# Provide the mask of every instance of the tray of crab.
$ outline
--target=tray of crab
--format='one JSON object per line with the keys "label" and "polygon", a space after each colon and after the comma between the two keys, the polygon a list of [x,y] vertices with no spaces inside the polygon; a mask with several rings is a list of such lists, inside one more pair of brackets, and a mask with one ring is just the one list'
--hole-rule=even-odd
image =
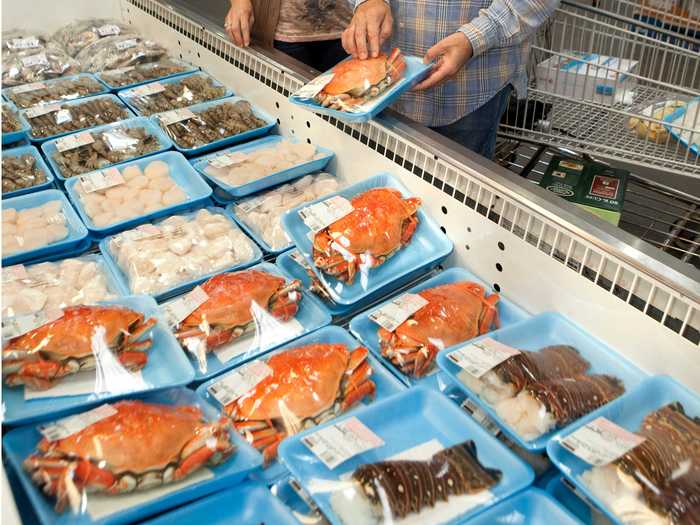
{"label": "tray of crab", "polygon": [[175,388],[109,403],[39,426],[29,425],[9,431],[3,438],[4,455],[26,492],[40,522],[45,525],[125,524],[137,521],[241,482],[262,464],[262,456],[234,431],[219,411],[188,389]]}
{"label": "tray of crab", "polygon": [[259,474],[261,479],[271,482],[287,474],[286,469],[276,460],[279,444],[291,435],[361,406],[402,391],[405,387],[345,330],[336,326],[328,326],[284,345],[258,360],[253,361],[200,385],[197,392],[232,418],[235,428],[256,448],[262,452],[266,468]]}
{"label": "tray of crab", "polygon": [[147,296],[128,296],[91,305],[79,305],[2,320],[7,337],[3,342],[2,354],[4,421],[5,425],[15,425],[52,417],[59,417],[65,413],[113,399],[121,395],[187,385],[194,377],[194,372],[166,323],[162,320],[159,308],[153,299]]}

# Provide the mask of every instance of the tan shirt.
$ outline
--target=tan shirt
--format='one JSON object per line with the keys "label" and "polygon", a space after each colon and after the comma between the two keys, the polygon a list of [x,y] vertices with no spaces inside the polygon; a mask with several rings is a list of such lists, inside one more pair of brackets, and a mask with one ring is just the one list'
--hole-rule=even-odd
{"label": "tan shirt", "polygon": [[339,39],[343,30],[348,26],[353,13],[353,8],[348,0],[281,0],[279,19],[274,39],[287,42],[304,42]]}

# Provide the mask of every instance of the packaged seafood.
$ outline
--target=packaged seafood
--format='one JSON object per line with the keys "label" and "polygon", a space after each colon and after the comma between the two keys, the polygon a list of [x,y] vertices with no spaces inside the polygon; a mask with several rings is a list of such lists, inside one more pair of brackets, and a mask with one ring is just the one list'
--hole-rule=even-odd
{"label": "packaged seafood", "polygon": [[233,432],[228,421],[219,418],[220,414],[187,389],[178,388],[105,404],[38,427],[30,426],[21,427],[4,436],[5,453],[41,522],[52,523],[68,520],[73,521],[140,522],[145,518],[239,483],[260,465],[261,457]]}
{"label": "packaged seafood", "polygon": [[197,105],[156,115],[152,117],[164,130],[180,151],[195,154],[234,142],[245,140],[265,133],[274,126],[274,120],[253,108],[248,101],[235,97],[231,97],[219,101],[207,102]]}
{"label": "packaged seafood", "polygon": [[240,265],[251,264],[260,258],[260,252],[238,227],[231,217],[223,210],[215,208],[206,208],[190,214],[172,216],[155,224],[144,225],[103,240],[100,244],[100,249],[110,263],[114,264],[126,290],[136,294],[151,294],[159,298],[174,294],[190,285],[206,278],[217,272],[234,268]]}
{"label": "packaged seafood", "polygon": [[3,197],[15,196],[41,189],[45,189],[50,186],[54,178],[37,149],[32,146],[23,146],[2,151],[2,191]]}
{"label": "packaged seafood", "polygon": [[209,154],[196,160],[193,165],[201,174],[232,197],[243,197],[297,178],[311,172],[324,169],[334,154],[329,150],[293,139],[288,139],[278,136],[269,136],[246,144]]}
{"label": "packaged seafood", "polygon": [[4,103],[2,105],[2,131],[3,135],[16,132],[21,131],[23,127],[19,120],[18,115],[15,109],[8,104]]}
{"label": "packaged seafood", "polygon": [[38,105],[77,99],[107,92],[107,88],[103,85],[91,74],[79,74],[76,75],[3,89],[3,94],[20,109],[26,109]]}
{"label": "packaged seafood", "polygon": [[80,72],[79,64],[65,52],[61,46],[40,36],[24,34],[16,32],[3,33],[2,52],[2,85],[5,87],[37,82],[62,76],[75,74]]}
{"label": "packaged seafood", "polygon": [[60,103],[38,106],[21,111],[22,117],[28,122],[30,127],[29,134],[31,139],[38,141],[80,130],[114,122],[128,118],[133,115],[115,95],[98,95],[93,97]]}
{"label": "packaged seafood", "polygon": [[155,62],[151,62],[123,68],[103,71],[96,73],[97,77],[112,90],[124,89],[156,80],[169,78],[193,71],[197,71],[197,67],[187,63],[169,58],[165,58]]}
{"label": "packaged seafood", "polygon": [[66,218],[63,212],[63,203],[59,200],[52,200],[38,206],[19,210],[11,207],[3,207],[2,214],[2,247],[3,257],[40,248],[59,241],[68,237],[69,231],[66,225]]}
{"label": "packaged seafood", "polygon": [[121,91],[118,94],[137,114],[147,116],[193,105],[229,96],[233,93],[209,75],[203,72],[197,72],[156,82],[148,83]]}
{"label": "packaged seafood", "polygon": [[278,253],[286,249],[291,245],[291,241],[282,227],[281,219],[285,212],[300,205],[337,191],[340,186],[337,178],[329,173],[321,173],[306,176],[296,181],[281,186],[231,205],[232,210],[239,221],[266,250],[273,253]]}
{"label": "packaged seafood", "polygon": [[88,19],[73,22],[62,27],[51,36],[52,40],[62,46],[70,56],[75,57],[83,49],[99,40],[110,36],[121,35],[135,35],[132,29],[118,21],[107,19]]}
{"label": "packaged seafood", "polygon": [[519,523],[530,525],[584,525],[573,514],[557,501],[542,490],[532,487],[507,500],[502,502],[487,510],[468,522],[471,525],[491,525],[511,522],[513,517],[517,516]]}
{"label": "packaged seafood", "polygon": [[116,69],[159,60],[166,55],[166,49],[157,43],[133,34],[120,34],[101,38],[84,47],[74,58],[79,62],[82,71],[95,72]]}
{"label": "packaged seafood", "polygon": [[116,286],[101,256],[97,255],[86,255],[81,257],[65,259],[59,262],[44,262],[23,267],[11,266],[2,268],[2,289],[3,293],[2,318],[28,315],[83,304],[93,304],[116,297],[118,293]]}

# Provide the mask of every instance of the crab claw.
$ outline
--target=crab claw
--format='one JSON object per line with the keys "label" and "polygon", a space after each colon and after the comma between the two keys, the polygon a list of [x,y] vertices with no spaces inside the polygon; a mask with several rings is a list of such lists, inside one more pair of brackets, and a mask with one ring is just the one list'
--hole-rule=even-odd
{"label": "crab claw", "polygon": [[273,294],[269,303],[269,310],[279,320],[286,321],[294,317],[298,309],[298,304],[301,298],[301,281],[297,280],[293,280]]}

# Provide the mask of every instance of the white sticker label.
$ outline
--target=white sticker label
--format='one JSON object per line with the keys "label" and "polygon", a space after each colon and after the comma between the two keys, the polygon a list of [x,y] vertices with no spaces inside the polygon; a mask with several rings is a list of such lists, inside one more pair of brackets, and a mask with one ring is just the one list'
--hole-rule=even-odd
{"label": "white sticker label", "polygon": [[117,413],[117,410],[107,403],[91,410],[55,421],[55,422],[44,425],[38,427],[39,432],[49,441],[54,441],[66,438],[74,434],[83,430],[91,425],[96,423]]}
{"label": "white sticker label", "polygon": [[461,406],[477,423],[494,436],[500,435],[501,431],[498,425],[473,401],[468,398],[464,400]]}
{"label": "white sticker label", "polygon": [[163,305],[162,309],[169,327],[176,326],[191,314],[209,299],[207,293],[199,285],[186,294],[178,298]]}
{"label": "white sticker label", "polygon": [[155,82],[153,83],[145,84],[134,88],[130,90],[131,91],[125,95],[128,96],[132,96],[141,97],[150,96],[156,94],[161,93],[165,91],[165,87],[159,82]]}
{"label": "white sticker label", "polygon": [[64,316],[61,308],[53,308],[39,311],[32,314],[10,318],[2,320],[2,335],[3,339],[10,339],[18,337],[27,333],[39,327],[52,322]]}
{"label": "white sticker label", "polygon": [[43,65],[48,65],[49,63],[47,57],[43,52],[39,54],[33,55],[26,57],[22,58],[21,61],[24,67],[28,68]]}
{"label": "white sticker label", "polygon": [[428,304],[428,301],[418,294],[406,293],[396,298],[369,314],[369,319],[380,325],[387,330],[392,332],[396,329],[416,312]]}
{"label": "white sticker label", "polygon": [[11,266],[2,268],[2,283],[6,283],[26,279],[28,279],[28,274],[24,265],[21,264]]}
{"label": "white sticker label", "polygon": [[40,43],[37,37],[31,36],[32,37],[10,39],[7,44],[8,48],[13,49],[27,49],[39,47]]}
{"label": "white sticker label", "polygon": [[328,73],[315,78],[298,90],[294,95],[299,98],[306,99],[312,99],[333,79],[334,75],[333,73]]}
{"label": "white sticker label", "polygon": [[56,113],[55,120],[58,125],[68,122],[72,121],[72,116],[69,109],[61,109]]}
{"label": "white sticker label", "polygon": [[448,353],[447,357],[464,370],[475,377],[479,378],[499,364],[511,357],[520,354],[520,351],[514,348],[487,337],[475,343],[470,344]]}
{"label": "white sticker label", "polygon": [[264,361],[257,360],[246,364],[230,373],[226,375],[219,381],[208,387],[209,393],[223,406],[228,405],[251,390],[267,377],[274,372]]}
{"label": "white sticker label", "polygon": [[136,66],[127,66],[127,67],[109,70],[102,71],[101,74],[105,76],[115,76],[129,72],[134,70]]}
{"label": "white sticker label", "polygon": [[193,118],[195,117],[195,114],[190,110],[186,108],[174,110],[160,114],[158,117],[162,125],[168,126],[181,121]]}
{"label": "white sticker label", "polygon": [[71,135],[70,135],[57,139],[55,143],[56,149],[60,152],[64,152],[83,146],[94,143],[94,139],[91,133],[87,132],[83,132]]}
{"label": "white sticker label", "polygon": [[242,163],[248,160],[248,156],[241,152],[233,152],[218,156],[210,160],[209,164],[216,168],[224,168]]}
{"label": "white sticker label", "polygon": [[20,94],[35,91],[42,89],[46,89],[46,84],[42,82],[33,82],[35,83],[30,83],[18,86],[10,89],[11,94]]}
{"label": "white sticker label", "polygon": [[312,232],[317,232],[325,228],[345,216],[351,213],[354,209],[350,201],[340,196],[335,196],[312,205],[305,207],[297,212],[303,221]]}
{"label": "white sticker label", "polygon": [[112,24],[105,24],[105,25],[98,27],[97,30],[98,35],[102,37],[113,35],[119,35],[121,31],[118,25]]}
{"label": "white sticker label", "polygon": [[116,167],[112,167],[101,171],[79,176],[80,183],[86,193],[90,193],[105,189],[125,183],[125,179]]}
{"label": "white sticker label", "polygon": [[301,439],[303,443],[331,470],[353,457],[357,455],[384,445],[384,441],[367,427],[355,416],[316,431]]}
{"label": "white sticker label", "polygon": [[27,118],[34,118],[46,114],[59,111],[61,108],[60,104],[49,104],[47,105],[42,105],[34,106],[26,110],[25,114]]}
{"label": "white sticker label", "polygon": [[243,213],[248,213],[255,209],[264,203],[267,198],[264,194],[260,196],[251,198],[236,204],[236,208]]}
{"label": "white sticker label", "polygon": [[580,458],[593,466],[604,466],[614,461],[645,441],[645,438],[628,431],[603,417],[600,417],[580,428],[562,440],[561,445]]}
{"label": "white sticker label", "polygon": [[136,46],[137,44],[137,40],[135,39],[129,39],[119,42],[118,41],[115,45],[116,49],[122,51],[120,50],[125,50]]}

